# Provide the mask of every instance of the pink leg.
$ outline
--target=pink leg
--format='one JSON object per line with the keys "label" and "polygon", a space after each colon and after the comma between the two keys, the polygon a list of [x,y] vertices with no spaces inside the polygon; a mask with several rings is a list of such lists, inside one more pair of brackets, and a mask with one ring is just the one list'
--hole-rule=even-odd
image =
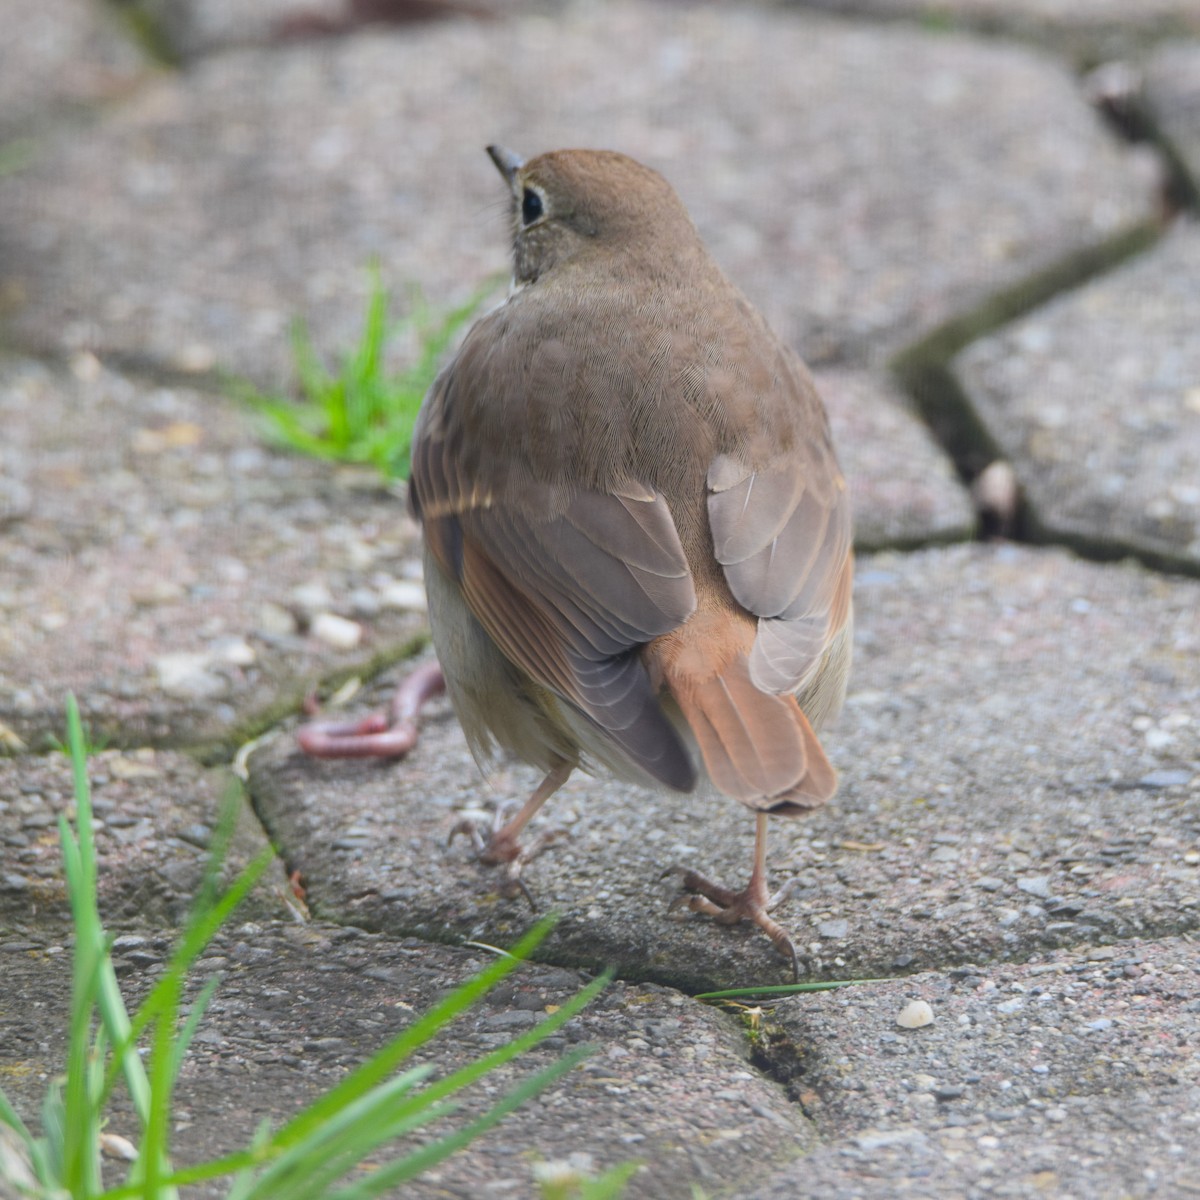
{"label": "pink leg", "polygon": [[456,824],[450,833],[449,840],[461,833],[467,834],[473,842],[479,861],[484,865],[505,865],[505,894],[511,897],[519,891],[536,911],[534,899],[521,877],[522,869],[549,845],[565,835],[562,829],[551,829],[540,834],[524,845],[519,837],[531,819],[545,803],[566,781],[573,769],[573,764],[561,762],[551,770],[516,814],[507,823],[503,822],[504,808],[498,809],[490,836],[485,840],[476,822],[465,818]]}
{"label": "pink leg", "polygon": [[390,714],[373,713],[355,722],[316,720],[303,725],[297,733],[297,741],[304,752],[317,758],[401,757],[410,752],[417,740],[419,714],[424,704],[445,692],[445,681],[439,664],[434,662],[422,665],[409,674],[395,691]]}
{"label": "pink leg", "polygon": [[672,907],[683,905],[693,911],[712,916],[719,924],[732,925],[743,919],[751,920],[765,932],[780,955],[790,962],[794,977],[798,982],[800,973],[797,953],[788,932],[768,915],[791,891],[790,882],[772,896],[767,890],[766,875],[767,814],[759,812],[756,816],[756,833],[753,870],[746,888],[740,892],[731,891],[690,870],[683,871],[681,883],[685,893],[673,902]]}

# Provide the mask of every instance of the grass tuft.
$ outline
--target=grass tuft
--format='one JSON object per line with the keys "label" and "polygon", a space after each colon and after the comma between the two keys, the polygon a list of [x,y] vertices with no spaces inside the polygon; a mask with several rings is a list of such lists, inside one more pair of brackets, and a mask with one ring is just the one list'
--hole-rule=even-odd
{"label": "grass tuft", "polygon": [[[220,874],[237,818],[240,797],[235,788],[223,807],[207,870],[192,913],[165,970],[140,1007],[131,1015],[121,996],[97,902],[98,879],[84,732],[73,696],[67,704],[67,744],[74,772],[75,824],[60,816],[59,831],[75,936],[65,1073],[50,1084],[42,1106],[40,1134],[32,1132],[0,1089],[0,1195],[36,1200],[177,1200],[182,1186],[229,1177],[228,1200],[370,1200],[434,1167],[561,1078],[592,1051],[581,1046],[509,1088],[482,1115],[412,1147],[397,1141],[433,1122],[454,1118],[464,1090],[532,1049],[581,1011],[610,980],[608,973],[596,979],[532,1029],[443,1078],[434,1079],[432,1066],[405,1067],[406,1061],[520,965],[550,931],[554,918],[542,919],[518,944],[428,1011],[338,1084],[278,1129],[262,1126],[242,1151],[183,1168],[172,1164],[173,1094],[191,1040],[199,1028],[218,981],[210,979],[188,1006],[183,1003],[188,972],[274,859],[266,849],[226,888]],[[140,1128],[132,1143],[104,1132],[106,1108],[118,1084],[123,1083]],[[581,1180],[570,1196],[593,1200],[616,1196],[636,1164],[623,1164],[596,1180]],[[125,1180],[106,1187],[101,1150],[118,1146]]]}
{"label": "grass tuft", "polygon": [[[495,290],[497,280],[490,280],[458,307],[439,313],[431,309],[415,289],[411,294],[410,312],[395,330],[388,325],[389,300],[377,266],[370,267],[370,292],[358,346],[343,356],[337,371],[331,371],[316,352],[305,326],[298,320],[292,330],[292,349],[299,394],[294,400],[262,392],[244,383],[234,385],[235,394],[261,414],[269,438],[290,449],[316,458],[374,466],[386,482],[407,478],[412,435],[421,402],[436,377],[442,358],[463,327],[475,316],[484,300]],[[398,374],[389,373],[385,360],[388,341],[396,332],[414,334],[418,347],[415,361]]]}

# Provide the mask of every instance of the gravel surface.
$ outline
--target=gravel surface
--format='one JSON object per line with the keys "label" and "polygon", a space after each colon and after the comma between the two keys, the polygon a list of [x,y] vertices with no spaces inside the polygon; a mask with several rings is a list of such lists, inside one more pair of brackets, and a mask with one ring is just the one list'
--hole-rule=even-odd
{"label": "gravel surface", "polygon": [[[265,449],[246,416],[229,402],[185,388],[145,385],[80,355],[67,370],[17,358],[0,362],[0,422],[8,432],[0,449],[0,476],[14,482],[28,500],[0,541],[0,721],[36,750],[61,729],[65,694],[74,690],[97,738],[199,745],[228,737],[257,714],[298,703],[302,693],[335,668],[349,668],[412,637],[424,627],[421,593],[408,596],[397,586],[418,576],[417,535],[400,499],[386,494],[373,474],[337,469]],[[325,613],[354,621],[361,635],[353,646],[323,637],[317,619]]]}

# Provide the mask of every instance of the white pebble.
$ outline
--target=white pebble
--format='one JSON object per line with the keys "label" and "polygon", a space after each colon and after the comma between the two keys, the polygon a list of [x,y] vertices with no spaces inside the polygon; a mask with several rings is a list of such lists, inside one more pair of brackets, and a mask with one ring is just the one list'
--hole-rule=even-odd
{"label": "white pebble", "polygon": [[256,651],[241,637],[225,637],[217,640],[210,646],[210,652],[214,660],[236,666],[248,666],[256,663]]}
{"label": "white pebble", "polygon": [[318,611],[326,608],[332,604],[332,597],[326,585],[320,581],[312,581],[298,586],[293,589],[290,596],[291,601],[298,607],[310,611]]}
{"label": "white pebble", "polygon": [[909,1029],[917,1029],[931,1024],[934,1019],[933,1009],[925,1000],[914,1000],[904,1007],[896,1018],[897,1025]]}
{"label": "white pebble", "polygon": [[361,641],[363,634],[362,626],[355,622],[328,612],[320,612],[312,619],[311,632],[314,637],[337,649],[346,650],[356,648]]}
{"label": "white pebble", "polygon": [[111,1133],[100,1133],[98,1139],[100,1150],[105,1156],[131,1162],[136,1161],[138,1153],[134,1145],[127,1139],[119,1135]]}
{"label": "white pebble", "polygon": [[225,692],[227,686],[226,681],[209,671],[212,661],[211,654],[180,652],[159,656],[154,663],[161,689],[168,694],[182,698],[195,699],[212,698]]}
{"label": "white pebble", "polygon": [[426,611],[427,604],[424,586],[419,582],[407,580],[393,580],[383,587],[378,595],[382,607],[407,611]]}

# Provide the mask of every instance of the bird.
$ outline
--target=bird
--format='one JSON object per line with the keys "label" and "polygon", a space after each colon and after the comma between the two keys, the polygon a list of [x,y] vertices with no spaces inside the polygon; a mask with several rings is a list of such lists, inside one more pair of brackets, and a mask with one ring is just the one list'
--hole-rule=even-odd
{"label": "bird", "polygon": [[544,777],[517,813],[477,837],[481,862],[504,866],[512,883],[553,833],[523,844],[527,823],[577,768],[684,794],[703,786],[742,804],[755,816],[754,857],[747,885],[738,891],[681,867],[682,905],[730,926],[745,919],[760,927],[799,977],[798,955],[790,935],[773,917],[766,867],[768,815],[805,816],[831,800],[838,778],[816,734],[841,708],[851,662],[853,554],[850,503],[822,402],[807,367],[715,263],[677,193],[660,173],[614,150],[561,149],[526,160],[500,145],[486,148],[510,191],[513,279],[508,298],[475,323],[424,399],[414,430],[408,497],[411,514],[421,525],[431,633],[447,691],[473,754],[483,767],[503,753],[537,767]]}

